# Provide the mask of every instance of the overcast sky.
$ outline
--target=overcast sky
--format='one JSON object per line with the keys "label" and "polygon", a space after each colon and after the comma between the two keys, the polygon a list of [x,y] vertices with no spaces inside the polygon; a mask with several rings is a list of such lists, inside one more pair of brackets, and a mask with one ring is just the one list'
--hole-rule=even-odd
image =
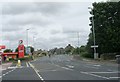
{"label": "overcast sky", "polygon": [[[19,40],[23,40],[25,45],[27,44],[26,41],[26,37],[27,33],[26,29],[30,28],[29,29],[28,34],[28,44],[34,46],[33,45],[34,43],[35,48],[40,49],[48,49],[46,50],[56,47],[64,47],[69,43],[75,47],[78,46],[78,31],[79,33],[79,45],[86,45],[89,33],[90,33],[89,20],[90,15],[88,11],[89,11],[88,8],[89,7],[91,6],[92,2],[13,2],[11,3],[2,3],[2,13],[0,13],[0,21],[2,17],[2,21],[2,44],[3,44],[7,46],[7,48],[11,48],[14,49],[18,46],[18,42]],[[34,42],[33,39],[33,35],[34,37]],[[96,1],[100,1],[102,0],[98,0]]]}

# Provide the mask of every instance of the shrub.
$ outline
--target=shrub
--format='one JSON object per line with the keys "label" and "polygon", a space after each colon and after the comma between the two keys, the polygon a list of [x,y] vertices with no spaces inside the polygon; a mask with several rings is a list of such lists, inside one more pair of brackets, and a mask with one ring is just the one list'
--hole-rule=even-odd
{"label": "shrub", "polygon": [[89,58],[93,58],[93,54],[89,54],[88,52],[82,52],[81,55],[83,57]]}
{"label": "shrub", "polygon": [[115,59],[116,53],[103,53],[105,54],[101,54],[100,58],[104,60],[111,59]]}

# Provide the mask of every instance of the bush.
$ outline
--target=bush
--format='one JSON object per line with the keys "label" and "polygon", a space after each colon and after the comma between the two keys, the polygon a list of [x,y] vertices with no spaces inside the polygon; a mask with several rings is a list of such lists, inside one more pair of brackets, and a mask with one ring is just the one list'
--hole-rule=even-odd
{"label": "bush", "polygon": [[81,55],[83,57],[89,58],[93,58],[93,54],[89,54],[88,52],[82,52]]}
{"label": "bush", "polygon": [[104,60],[111,59],[115,59],[116,53],[103,53],[105,54],[101,54],[100,58]]}

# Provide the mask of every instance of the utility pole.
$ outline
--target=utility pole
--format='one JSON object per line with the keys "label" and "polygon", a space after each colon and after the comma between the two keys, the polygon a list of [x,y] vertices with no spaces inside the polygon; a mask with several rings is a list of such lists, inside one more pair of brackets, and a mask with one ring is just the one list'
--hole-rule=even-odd
{"label": "utility pole", "polygon": [[[96,45],[95,34],[94,21],[94,16],[93,16],[92,17],[92,21],[93,31],[93,35],[94,45],[92,46],[94,49],[94,59],[96,59],[96,54],[97,56],[96,51],[96,47],[99,47],[97,46]],[[91,11],[92,15],[93,15],[93,13],[92,8],[90,7],[87,8],[92,10]]]}
{"label": "utility pole", "polygon": [[28,30],[30,29],[26,29],[27,33],[26,31],[27,35],[26,37],[27,43],[27,48],[28,46]]}
{"label": "utility pole", "polygon": [[26,49],[28,55],[28,30],[30,29],[26,29],[26,37],[27,49],[26,47],[27,51]]}
{"label": "utility pole", "polygon": [[35,36],[33,36],[33,46],[35,50]]}
{"label": "utility pole", "polygon": [[36,37],[37,33],[36,32],[33,36],[33,43],[34,51],[36,47],[35,42]]}
{"label": "utility pole", "polygon": [[79,47],[80,46],[79,44],[80,42],[79,41],[80,35],[79,37],[79,32],[77,33],[78,37],[78,54],[80,54]]}

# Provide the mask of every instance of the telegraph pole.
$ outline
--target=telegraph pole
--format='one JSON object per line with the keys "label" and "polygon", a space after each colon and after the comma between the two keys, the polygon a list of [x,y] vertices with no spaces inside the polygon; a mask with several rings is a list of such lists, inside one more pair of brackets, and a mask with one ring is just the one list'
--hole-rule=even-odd
{"label": "telegraph pole", "polygon": [[78,37],[78,54],[80,54],[79,48],[80,44],[79,46],[80,43],[79,41],[80,35],[79,37],[79,32],[77,33]]}
{"label": "telegraph pole", "polygon": [[[96,54],[97,56],[96,49],[98,46],[99,45],[96,45],[95,33],[94,20],[94,16],[93,16],[92,16],[92,20],[93,32],[93,40],[94,44],[95,45],[91,46],[94,50],[94,59],[96,59]],[[93,12],[91,7],[89,7],[87,8],[92,10],[91,11],[92,14],[93,15]]]}
{"label": "telegraph pole", "polygon": [[26,49],[28,55],[28,30],[30,29],[26,29],[26,37],[27,49],[26,47],[27,51]]}

